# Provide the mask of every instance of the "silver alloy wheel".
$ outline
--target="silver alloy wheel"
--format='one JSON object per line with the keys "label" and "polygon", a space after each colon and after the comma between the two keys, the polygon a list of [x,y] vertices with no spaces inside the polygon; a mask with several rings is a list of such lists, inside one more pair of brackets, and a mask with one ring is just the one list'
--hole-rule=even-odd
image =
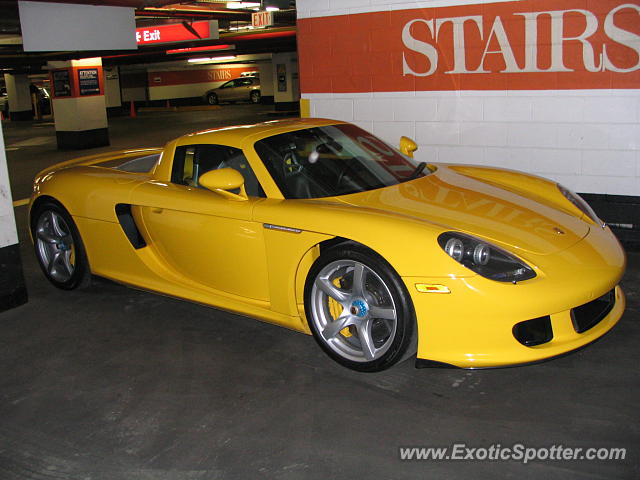
{"label": "silver alloy wheel", "polygon": [[314,280],[311,292],[311,320],[325,343],[329,347],[343,358],[358,362],[370,362],[383,356],[394,341],[398,323],[396,308],[389,288],[375,271],[359,261],[343,259],[331,262],[320,271]]}
{"label": "silver alloy wheel", "polygon": [[252,91],[250,95],[250,101],[257,104],[260,100],[260,93],[256,91]]}
{"label": "silver alloy wheel", "polygon": [[55,280],[59,282],[65,282],[69,280],[73,274],[74,270],[74,255],[75,251],[73,239],[70,228],[62,216],[51,210],[46,210],[39,217],[36,225],[35,238],[38,256],[48,275]]}

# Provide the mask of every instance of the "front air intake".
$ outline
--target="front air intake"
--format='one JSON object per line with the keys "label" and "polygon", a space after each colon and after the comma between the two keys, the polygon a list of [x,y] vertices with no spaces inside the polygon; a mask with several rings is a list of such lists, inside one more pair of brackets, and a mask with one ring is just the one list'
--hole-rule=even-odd
{"label": "front air intake", "polygon": [[522,344],[529,347],[549,342],[553,338],[553,334],[550,316],[545,316],[521,322],[517,324],[513,327],[513,336]]}
{"label": "front air intake", "polygon": [[592,328],[605,318],[612,309],[615,303],[615,290],[611,290],[597,299],[572,309],[571,316],[574,328],[577,333],[582,333],[587,331]]}

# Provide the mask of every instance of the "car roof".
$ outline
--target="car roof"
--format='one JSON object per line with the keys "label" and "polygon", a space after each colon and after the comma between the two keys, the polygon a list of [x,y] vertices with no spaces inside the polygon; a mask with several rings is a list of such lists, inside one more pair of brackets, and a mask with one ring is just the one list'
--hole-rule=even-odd
{"label": "car roof", "polygon": [[290,119],[269,121],[253,124],[222,127],[201,131],[185,135],[177,139],[177,145],[202,144],[223,144],[241,147],[248,140],[256,141],[260,139],[279,134],[297,130],[346,123],[341,121],[317,118],[307,118]]}

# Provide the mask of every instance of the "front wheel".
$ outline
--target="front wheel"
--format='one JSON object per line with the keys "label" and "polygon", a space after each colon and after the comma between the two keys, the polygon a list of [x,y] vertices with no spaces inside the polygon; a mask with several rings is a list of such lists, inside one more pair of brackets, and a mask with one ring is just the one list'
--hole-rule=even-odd
{"label": "front wheel", "polygon": [[83,243],[76,226],[68,212],[58,203],[51,201],[47,201],[36,208],[31,217],[31,229],[37,259],[43,272],[49,281],[55,286],[62,289],[69,290],[86,286],[90,283],[91,275]]}
{"label": "front wheel", "polygon": [[217,105],[218,103],[218,98],[216,94],[214,93],[209,93],[206,98],[207,98],[207,103],[210,105]]}
{"label": "front wheel", "polygon": [[368,372],[384,370],[414,353],[415,314],[409,295],[397,274],[385,260],[373,252],[358,245],[345,244],[333,248],[319,257],[310,270],[305,287],[305,308],[309,325],[314,337],[324,351],[337,362],[353,370]]}
{"label": "front wheel", "polygon": [[250,94],[250,102],[254,104],[256,104],[260,102],[261,95],[259,91],[252,91]]}

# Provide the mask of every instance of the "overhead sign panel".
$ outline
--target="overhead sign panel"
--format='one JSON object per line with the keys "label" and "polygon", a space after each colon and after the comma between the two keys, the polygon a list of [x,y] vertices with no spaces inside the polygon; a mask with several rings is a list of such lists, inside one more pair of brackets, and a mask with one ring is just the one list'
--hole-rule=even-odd
{"label": "overhead sign panel", "polygon": [[19,11],[24,51],[80,51],[103,50],[128,50],[137,48],[134,35],[135,27],[134,8],[72,4],[19,1]]}
{"label": "overhead sign panel", "polygon": [[173,43],[186,41],[218,39],[219,37],[217,20],[186,23],[188,22],[140,28],[135,29],[135,39],[138,45],[146,45],[168,43]]}

